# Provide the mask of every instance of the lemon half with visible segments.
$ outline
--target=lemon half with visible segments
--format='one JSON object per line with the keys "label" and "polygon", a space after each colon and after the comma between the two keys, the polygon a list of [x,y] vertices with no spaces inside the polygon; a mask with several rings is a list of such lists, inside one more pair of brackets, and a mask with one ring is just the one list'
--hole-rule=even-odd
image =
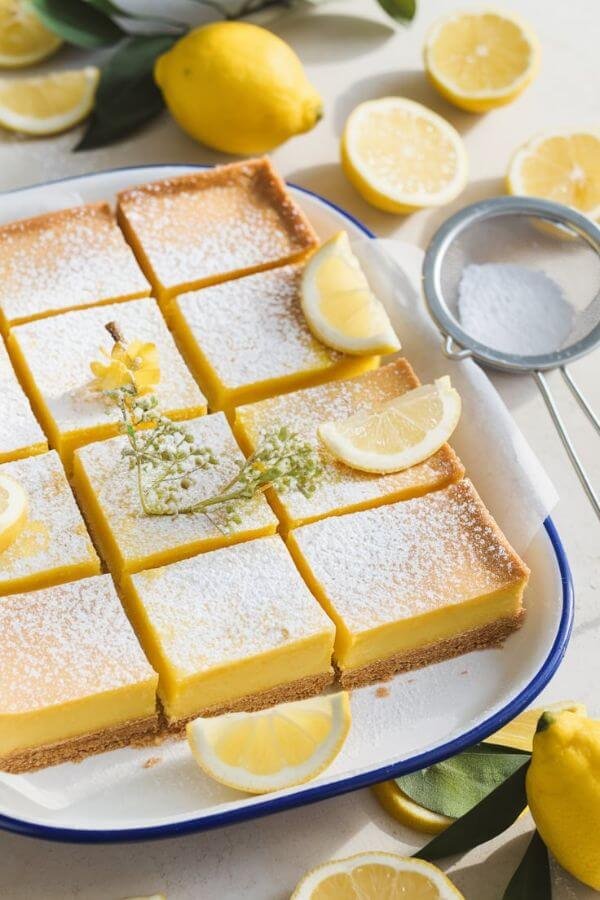
{"label": "lemon half with visible segments", "polygon": [[331,695],[326,695],[280,705],[254,713],[234,713],[216,717],[198,718],[187,725],[187,738],[193,754],[200,767],[218,782],[248,793],[259,794],[290,787],[313,779],[329,766],[338,754],[347,736],[351,722],[350,702],[346,691]]}
{"label": "lemon half with visible segments", "polygon": [[539,67],[539,43],[531,30],[520,18],[504,11],[489,8],[481,10],[460,11],[443,18],[434,24],[427,38],[424,50],[424,58],[427,74],[438,91],[454,105],[472,112],[484,112],[510,102],[520,95],[535,76]]}
{"label": "lemon half with visible segments", "polygon": [[430,384],[421,386],[386,402],[373,411],[361,411],[344,420],[325,423],[318,428],[319,437],[331,454],[337,459],[350,467],[361,471],[384,474],[403,470],[419,463],[433,455],[449,438],[459,421],[461,410],[460,394],[451,386],[450,378],[445,376]]}
{"label": "lemon half with visible segments", "polygon": [[361,853],[345,859],[333,860],[317,867],[305,875],[294,891],[291,900],[366,900],[395,900],[402,897],[418,900],[465,900],[463,896],[441,870],[430,863],[419,859],[402,857],[392,853],[374,851]]}
{"label": "lemon half with visible segments", "polygon": [[0,552],[2,552],[13,543],[22,530],[27,520],[29,506],[27,493],[17,481],[8,475],[0,472]]}
{"label": "lemon half with visible segments", "polygon": [[600,129],[590,130],[582,129],[549,133],[536,137],[517,150],[510,163],[507,175],[507,186],[510,194],[534,196],[565,204],[596,220],[600,220]]}
{"label": "lemon half with visible segments", "polygon": [[312,256],[303,271],[301,286],[301,305],[307,324],[317,339],[331,348],[353,355],[376,354],[387,354],[400,350],[400,343],[382,304],[372,292],[358,260],[352,251],[347,233],[342,231],[322,245]]}
{"label": "lemon half with visible segments", "polygon": [[66,131],[85,119],[92,110],[99,77],[99,70],[93,66],[78,70],[71,70],[44,76],[16,80],[0,79],[0,125],[10,130],[34,136],[50,135]]}
{"label": "lemon half with visible segments", "polygon": [[389,97],[363,103],[356,107],[347,120],[342,138],[341,149],[342,165],[349,180],[366,201],[385,211],[396,213],[408,213],[422,208],[442,205],[454,199],[464,188],[467,178],[467,157],[461,137],[452,125],[427,107],[406,98]]}
{"label": "lemon half with visible segments", "polygon": [[25,67],[39,62],[54,53],[62,44],[62,40],[42,23],[29,3],[24,0],[0,0],[0,67],[9,68]]}

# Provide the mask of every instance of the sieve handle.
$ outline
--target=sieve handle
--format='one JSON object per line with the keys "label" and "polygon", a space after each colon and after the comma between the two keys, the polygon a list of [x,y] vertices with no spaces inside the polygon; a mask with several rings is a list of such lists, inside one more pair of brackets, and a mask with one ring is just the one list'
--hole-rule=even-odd
{"label": "sieve handle", "polygon": [[451,336],[445,333],[442,338],[442,349],[446,357],[453,360],[461,360],[471,356],[471,350],[464,348],[457,344]]}
{"label": "sieve handle", "polygon": [[[594,489],[588,476],[584,469],[578,454],[567,432],[556,404],[544,375],[541,371],[535,370],[532,374],[538,386],[568,455],[583,487],[598,518],[600,519],[600,500]],[[579,398],[579,393],[576,389],[575,396]]]}
{"label": "sieve handle", "polygon": [[600,433],[600,420],[591,407],[589,403],[576,384],[566,367],[561,367],[560,370],[565,381],[578,403],[580,407],[586,415],[598,433]]}

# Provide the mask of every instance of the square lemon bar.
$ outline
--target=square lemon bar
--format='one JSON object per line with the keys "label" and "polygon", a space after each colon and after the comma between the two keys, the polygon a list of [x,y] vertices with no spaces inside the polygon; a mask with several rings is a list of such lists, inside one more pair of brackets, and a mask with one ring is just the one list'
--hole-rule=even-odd
{"label": "square lemon bar", "polygon": [[57,453],[50,452],[3,464],[0,469],[20,484],[28,496],[28,516],[23,528],[14,541],[0,553],[0,596],[49,586],[96,574],[100,571],[100,565]]}
{"label": "square lemon bar", "polygon": [[117,322],[126,340],[137,340],[154,343],[158,350],[161,379],[154,393],[163,412],[175,420],[202,415],[206,410],[206,400],[183,361],[154,299],[145,298],[117,304],[74,311],[14,327],[9,337],[9,344],[23,381],[53,446],[58,449],[68,465],[74,448],[94,440],[98,440],[117,434],[120,417],[119,410],[92,387],[94,377],[90,369],[90,362],[102,358],[101,347],[109,353],[114,342],[103,326],[112,320]]}
{"label": "square lemon bar", "polygon": [[60,586],[4,598],[0,604],[0,769],[18,772],[63,762],[128,744],[157,731],[156,692],[158,678],[146,659],[118,598],[110,576],[101,575]]}
{"label": "square lemon bar", "polygon": [[2,424],[0,431],[0,463],[45,452],[48,448],[46,437],[33,413],[28,399],[23,391],[13,368],[5,346],[0,336],[0,420]]}
{"label": "square lemon bar", "polygon": [[166,567],[133,575],[125,587],[126,607],[151,662],[159,673],[159,696],[170,725],[176,728],[198,714],[217,714],[234,710],[252,710],[317,693],[334,679],[331,661],[335,628],[311,594],[294,565],[280,537],[276,536],[210,552]]}
{"label": "square lemon bar", "polygon": [[63,210],[16,222],[0,227],[0,322],[4,327],[65,310],[149,295],[150,287],[116,223],[108,203],[98,203]]}
{"label": "square lemon bar", "polygon": [[522,597],[530,571],[513,550],[482,503],[470,481],[464,480],[427,496],[345,516],[330,518],[303,527],[288,535],[289,546],[305,580],[336,625],[335,661],[343,686],[355,687],[480,648],[497,645],[520,625],[523,615]]}
{"label": "square lemon bar", "polygon": [[293,264],[226,282],[175,298],[170,307],[171,324],[199,382],[204,386],[212,409],[228,409],[241,403],[249,403],[280,393],[338,378],[349,377],[375,367],[379,361],[377,356],[353,357],[327,348],[312,336],[305,321],[300,304],[300,287],[303,265]]}
{"label": "square lemon bar", "polygon": [[[234,429],[243,450],[248,454],[253,451],[263,431],[278,426],[286,426],[320,448],[317,427],[328,420],[341,419],[361,410],[369,410],[419,385],[418,379],[405,359],[398,359],[392,363],[345,381],[336,381],[239,407],[235,413]],[[449,445],[444,445],[437,453],[422,463],[399,473],[384,475],[362,473],[337,462],[322,448],[324,478],[314,494],[308,498],[296,491],[272,495],[271,502],[285,530],[330,515],[336,515],[421,495],[459,480],[464,473],[464,468]]]}
{"label": "square lemon bar", "polygon": [[[118,575],[170,563],[197,553],[276,532],[277,521],[264,497],[257,495],[240,506],[242,522],[227,529],[223,514],[217,507],[207,515],[200,512],[176,515],[147,515],[142,511],[135,470],[130,469],[128,459],[122,457],[122,449],[127,446],[127,437],[119,436],[106,441],[93,443],[77,450],[74,456],[73,478],[76,492],[101,554],[111,570]],[[238,473],[243,457],[223,414],[217,413],[185,423],[186,427],[194,436],[198,445],[211,448],[218,462],[199,472],[195,496],[210,497],[220,490]]]}
{"label": "square lemon bar", "polygon": [[136,187],[118,194],[118,215],[120,223],[159,299],[165,301],[179,293],[299,259],[317,244],[317,238],[307,219],[288,193],[283,182],[267,159],[257,159],[213,168]]}

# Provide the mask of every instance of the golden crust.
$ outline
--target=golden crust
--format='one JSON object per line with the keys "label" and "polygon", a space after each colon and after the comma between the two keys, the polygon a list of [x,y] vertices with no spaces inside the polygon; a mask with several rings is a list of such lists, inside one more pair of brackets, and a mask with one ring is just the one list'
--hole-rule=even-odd
{"label": "golden crust", "polygon": [[81,218],[82,214],[95,216],[99,219],[108,220],[111,224],[116,225],[116,219],[112,212],[110,205],[104,201],[96,202],[45,213],[37,216],[18,220],[0,226],[0,243],[15,231],[21,233],[43,231],[50,226],[55,226],[69,220]]}

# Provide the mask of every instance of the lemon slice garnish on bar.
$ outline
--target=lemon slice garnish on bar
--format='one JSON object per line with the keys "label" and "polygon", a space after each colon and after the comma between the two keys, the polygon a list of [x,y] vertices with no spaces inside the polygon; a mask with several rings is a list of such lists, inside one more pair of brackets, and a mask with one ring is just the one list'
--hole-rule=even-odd
{"label": "lemon slice garnish on bar", "polygon": [[4,473],[0,473],[0,553],[12,544],[22,530],[28,518],[28,497],[26,492],[16,480]]}
{"label": "lemon slice garnish on bar", "polygon": [[216,781],[245,792],[256,794],[270,792],[303,783],[314,778],[330,765],[338,754],[347,736],[351,721],[350,704],[347,692],[315,697],[307,700],[282,704],[263,711],[235,713],[214,717],[200,717],[187,725],[187,738],[193,754],[200,767]]}
{"label": "lemon slice garnish on bar", "polygon": [[361,471],[384,474],[403,470],[419,463],[433,455],[448,439],[458,423],[461,411],[461,397],[451,385],[449,377],[445,376],[430,384],[421,386],[386,402],[373,411],[361,411],[344,420],[325,423],[318,428],[319,437],[329,452],[338,460],[350,467]]}

